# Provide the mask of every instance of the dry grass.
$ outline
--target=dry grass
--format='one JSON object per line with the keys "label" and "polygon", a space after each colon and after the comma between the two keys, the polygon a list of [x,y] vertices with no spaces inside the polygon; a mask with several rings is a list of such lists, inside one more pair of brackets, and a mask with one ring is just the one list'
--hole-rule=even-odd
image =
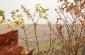
{"label": "dry grass", "polygon": [[[40,24],[37,26],[37,35],[38,35],[39,44],[41,46],[42,45],[42,47],[45,47],[43,46],[44,44],[49,43],[49,35],[46,34],[49,32],[49,28],[48,25],[45,24]],[[30,48],[36,47],[36,40],[34,35],[34,29],[33,26],[31,27],[26,31],[26,33],[28,37],[28,41],[29,43],[28,42]],[[23,30],[20,27],[16,27],[14,25],[11,25],[11,26],[13,29],[18,29],[19,31],[18,33],[19,33],[19,44],[20,46],[26,47],[25,43],[24,42],[21,38],[24,38]],[[11,30],[11,29],[8,29],[6,28],[6,24],[2,24],[0,25],[0,35],[1,33],[5,33]],[[55,25],[52,25],[53,28],[55,27]],[[27,24],[25,25],[27,27],[29,26]],[[20,38],[20,37],[22,37]]]}

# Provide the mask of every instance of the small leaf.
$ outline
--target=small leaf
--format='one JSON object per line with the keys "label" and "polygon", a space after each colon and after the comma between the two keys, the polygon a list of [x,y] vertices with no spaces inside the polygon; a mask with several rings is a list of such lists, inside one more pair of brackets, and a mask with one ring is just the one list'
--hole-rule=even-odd
{"label": "small leaf", "polygon": [[13,12],[12,10],[11,14],[15,14],[14,10]]}
{"label": "small leaf", "polygon": [[21,20],[22,23],[24,23],[23,17]]}
{"label": "small leaf", "polygon": [[3,15],[1,21],[0,19],[0,24],[4,22],[5,19]]}
{"label": "small leaf", "polygon": [[19,12],[19,9],[17,9],[16,12]]}
{"label": "small leaf", "polygon": [[32,25],[37,26],[38,24],[36,22]]}
{"label": "small leaf", "polygon": [[17,19],[13,16],[11,17],[15,20]]}
{"label": "small leaf", "polygon": [[39,11],[38,7],[36,7],[36,11]]}
{"label": "small leaf", "polygon": [[9,18],[7,21],[10,22]]}
{"label": "small leaf", "polygon": [[2,10],[0,10],[0,16],[4,16],[4,11]]}
{"label": "small leaf", "polygon": [[8,29],[12,28],[8,25],[5,27]]}
{"label": "small leaf", "polygon": [[48,17],[46,16],[42,17],[45,19]]}
{"label": "small leaf", "polygon": [[15,26],[18,26],[20,24],[19,21],[15,21]]}
{"label": "small leaf", "polygon": [[4,21],[0,20],[0,24]]}
{"label": "small leaf", "polygon": [[42,4],[37,4],[34,6],[38,6]]}
{"label": "small leaf", "polygon": [[38,15],[40,16],[38,17],[43,18],[43,15],[41,14]]}
{"label": "small leaf", "polygon": [[46,9],[42,8],[42,13],[47,13],[45,12],[49,10],[50,9]]}

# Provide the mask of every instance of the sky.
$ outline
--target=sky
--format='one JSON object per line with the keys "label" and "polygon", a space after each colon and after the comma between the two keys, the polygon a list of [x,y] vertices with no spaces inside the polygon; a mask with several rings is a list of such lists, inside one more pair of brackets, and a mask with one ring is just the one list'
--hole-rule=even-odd
{"label": "sky", "polygon": [[[24,5],[26,8],[30,9],[31,12],[34,12],[36,10],[34,9],[36,4],[41,4],[43,7],[48,8],[49,8],[48,15],[49,13],[48,17],[51,22],[52,20],[53,25],[54,24],[56,23],[56,19],[57,15],[55,11],[55,7],[56,8],[61,4],[57,3],[57,0],[0,0],[0,10],[4,10],[5,11],[5,15],[6,19],[11,19],[11,11],[18,9],[22,8],[21,7],[21,5]],[[46,24],[46,21],[44,19],[40,19],[38,23],[41,24]],[[32,23],[32,21],[27,19],[24,15],[25,24],[26,23]],[[71,1],[73,0],[68,0]]]}
{"label": "sky", "polygon": [[[43,7],[48,8],[49,8],[48,14],[49,14],[48,18],[50,18],[48,19],[54,23],[56,22],[56,14],[55,9],[58,5],[57,0],[0,0],[0,10],[4,10],[5,12],[5,17],[9,19],[11,18],[11,11],[14,10],[22,8],[21,7],[21,5],[27,6],[25,7],[28,8],[32,11],[34,11],[35,5],[37,4],[41,4]],[[45,20],[41,19],[40,19],[38,23],[41,24],[45,24],[46,23]],[[32,21],[30,19],[28,22],[28,20],[24,18],[25,19],[25,23],[32,23]]]}

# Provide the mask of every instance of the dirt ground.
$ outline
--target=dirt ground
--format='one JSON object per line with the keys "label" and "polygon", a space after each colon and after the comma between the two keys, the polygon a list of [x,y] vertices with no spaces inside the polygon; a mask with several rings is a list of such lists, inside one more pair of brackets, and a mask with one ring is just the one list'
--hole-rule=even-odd
{"label": "dirt ground", "polygon": [[[40,47],[43,43],[44,44],[49,43],[49,35],[46,34],[49,32],[49,28],[48,25],[44,24],[39,24],[37,27],[37,34]],[[34,30],[33,26],[31,27],[27,30],[26,29],[26,34],[28,39],[29,48],[35,48],[36,46],[36,39],[34,34]],[[24,33],[22,29],[19,27],[15,27],[14,25],[10,25],[13,29],[18,30],[19,30],[18,34],[19,32],[19,45],[25,47],[26,48],[25,40],[24,42],[23,39],[25,39]],[[5,33],[11,30],[12,29],[7,29],[6,26],[8,25],[4,24],[0,24],[0,34]],[[25,26],[27,29],[28,25],[26,23]],[[55,25],[52,25],[53,28],[55,28]],[[52,38],[53,38],[53,37],[52,36]]]}

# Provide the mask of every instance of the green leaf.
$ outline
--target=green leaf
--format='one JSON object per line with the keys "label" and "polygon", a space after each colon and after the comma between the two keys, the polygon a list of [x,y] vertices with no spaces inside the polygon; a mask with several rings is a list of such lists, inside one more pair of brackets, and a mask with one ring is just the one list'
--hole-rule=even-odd
{"label": "green leaf", "polygon": [[36,22],[32,25],[37,26],[38,24]]}
{"label": "green leaf", "polygon": [[47,13],[45,12],[49,10],[50,9],[46,9],[42,8],[42,13]]}
{"label": "green leaf", "polygon": [[9,18],[7,21],[10,22]]}
{"label": "green leaf", "polygon": [[0,19],[0,24],[2,24],[4,22],[5,18],[3,15],[1,21]]}
{"label": "green leaf", "polygon": [[0,20],[0,24],[4,22],[5,19],[4,15],[4,11],[2,10],[0,10],[0,16],[2,16],[2,19]]}
{"label": "green leaf", "polygon": [[26,9],[22,4],[21,7],[25,12],[26,10]]}
{"label": "green leaf", "polygon": [[41,14],[38,15],[40,16],[38,17],[43,18],[43,15]]}
{"label": "green leaf", "polygon": [[63,0],[60,0],[61,3]]}
{"label": "green leaf", "polygon": [[0,16],[4,16],[4,11],[2,10],[0,10]]}
{"label": "green leaf", "polygon": [[48,16],[44,16],[44,19],[48,18],[46,17]]}
{"label": "green leaf", "polygon": [[39,11],[38,7],[36,7],[36,11]]}
{"label": "green leaf", "polygon": [[5,27],[8,29],[12,28],[8,25]]}
{"label": "green leaf", "polygon": [[45,9],[45,11],[48,11],[50,9]]}
{"label": "green leaf", "polygon": [[14,10],[13,12],[12,10],[11,14],[15,14]]}
{"label": "green leaf", "polygon": [[22,6],[21,4],[21,8],[24,8],[23,4]]}
{"label": "green leaf", "polygon": [[13,20],[15,20],[17,19],[13,16],[12,15]]}
{"label": "green leaf", "polygon": [[37,4],[34,6],[40,6],[42,4]]}
{"label": "green leaf", "polygon": [[17,9],[16,12],[19,12],[19,9]]}
{"label": "green leaf", "polygon": [[16,27],[21,23],[19,21],[15,21],[15,25]]}

